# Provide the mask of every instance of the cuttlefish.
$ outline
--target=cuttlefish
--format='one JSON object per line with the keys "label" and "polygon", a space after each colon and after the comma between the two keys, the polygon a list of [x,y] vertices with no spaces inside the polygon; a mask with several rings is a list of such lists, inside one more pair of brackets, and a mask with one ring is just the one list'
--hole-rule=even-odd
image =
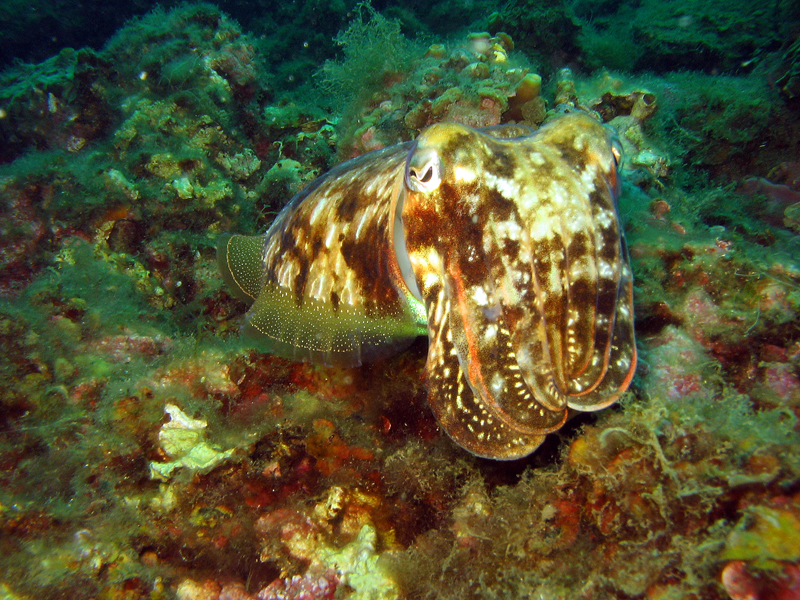
{"label": "cuttlefish", "polygon": [[217,253],[222,273],[234,294],[251,303],[244,328],[262,339],[270,352],[297,360],[352,366],[400,352],[421,334],[429,338],[426,372],[429,405],[442,428],[458,445],[479,456],[508,461],[530,454],[575,411],[593,411],[612,405],[629,386],[636,366],[632,297],[632,274],[617,211],[619,144],[611,130],[586,114],[578,112],[558,117],[536,131],[514,125],[478,130],[452,123],[433,124],[414,140],[369,153],[344,163],[314,181],[292,199],[263,236],[225,236]]}

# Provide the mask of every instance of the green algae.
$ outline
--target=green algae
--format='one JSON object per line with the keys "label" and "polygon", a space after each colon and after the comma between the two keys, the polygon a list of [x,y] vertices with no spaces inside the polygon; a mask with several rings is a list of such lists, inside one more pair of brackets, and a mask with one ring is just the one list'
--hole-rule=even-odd
{"label": "green algae", "polygon": [[[137,277],[134,270],[127,270],[125,260],[117,255],[118,263],[114,263],[114,257],[109,256],[110,260],[98,259],[91,245],[80,240],[74,240],[63,248],[55,257],[55,267],[28,287],[26,294],[32,304],[43,308],[56,307],[66,302],[70,308],[63,312],[70,314],[79,313],[84,325],[91,327],[112,329],[120,323],[135,328],[145,315],[151,320],[159,314],[149,305],[144,289],[156,293],[156,284],[149,279],[149,273],[143,272]],[[134,269],[139,263],[127,262]],[[161,325],[166,324],[167,320],[162,320]]]}
{"label": "green algae", "polygon": [[354,17],[346,29],[337,35],[336,42],[341,48],[343,56],[341,61],[326,61],[316,75],[324,90],[333,95],[334,104],[340,109],[357,99],[366,97],[380,90],[387,77],[395,77],[406,71],[416,52],[419,48],[402,34],[399,21],[385,18],[368,3],[362,3],[357,6]]}
{"label": "green algae", "polygon": [[571,4],[575,20],[582,27],[579,41],[587,65],[593,68],[604,67],[636,72],[661,73],[684,70],[730,74],[750,71],[766,53],[776,50],[790,34],[789,29],[798,16],[795,3],[785,0],[762,4],[738,0],[722,4],[690,0],[664,3],[657,0],[646,0],[642,2],[602,3],[579,0]]}
{"label": "green algae", "polygon": [[47,89],[55,91],[55,88],[67,90],[67,99],[74,93],[74,82],[79,63],[80,53],[71,48],[66,48],[54,56],[38,64],[29,64],[21,63],[0,73],[0,101],[7,106],[12,106],[30,92],[32,88]]}
{"label": "green algae", "polygon": [[[796,561],[796,518],[789,512],[749,530],[753,535],[743,535],[744,526],[718,520],[694,531],[695,520],[708,512],[725,488],[724,479],[733,487],[773,482],[776,473],[749,475],[744,461],[756,451],[781,453],[787,468],[796,473],[800,465],[789,455],[799,442],[792,417],[754,413],[747,397],[724,394],[722,398],[675,403],[653,398],[646,401],[627,396],[619,413],[604,413],[597,424],[582,433],[559,465],[546,469],[526,470],[518,482],[475,496],[474,490],[486,490],[486,480],[474,473],[461,488],[461,501],[451,505],[449,526],[431,529],[403,553],[389,557],[394,575],[408,592],[429,598],[498,598],[531,596],[564,597],[575,593],[575,580],[588,594],[624,593],[636,596],[657,585],[659,572],[668,571],[680,555],[681,577],[670,585],[675,593],[710,589],[719,560],[730,558],[754,559],[758,554]],[[712,444],[693,444],[691,452],[675,452],[687,436],[714,439]],[[616,539],[625,539],[613,557],[604,557],[602,547]],[[622,516],[607,528],[603,520],[619,509]],[[604,507],[595,521],[588,515],[597,501]],[[609,559],[615,564],[613,575],[606,570]],[[581,560],[564,562],[567,556],[581,556]],[[719,444],[726,449],[720,463]],[[449,581],[445,591],[436,582]],[[639,501],[619,500],[626,495]],[[609,462],[606,453],[617,458]]]}
{"label": "green algae", "polygon": [[587,66],[592,69],[609,69],[623,71],[632,69],[642,57],[646,51],[636,39],[630,23],[625,23],[618,27],[608,25],[607,23],[601,24],[595,21],[589,21],[582,26],[579,41],[581,48],[586,54]]}
{"label": "green algae", "polygon": [[526,53],[544,76],[551,76],[554,71],[551,58],[555,55],[573,57],[578,51],[577,43],[580,27],[574,18],[572,10],[569,5],[538,0],[512,0],[507,2],[497,11],[488,17],[489,30],[492,34],[503,30],[514,39],[516,49]]}
{"label": "green algae", "polygon": [[800,558],[800,547],[797,542],[800,537],[800,520],[795,513],[765,506],[755,506],[748,509],[734,530],[729,533],[722,556],[729,560],[742,560],[753,561],[753,565],[759,569],[781,569],[780,561],[797,562]]}
{"label": "green algae", "polygon": [[758,140],[762,140],[772,124],[776,109],[777,93],[760,76],[736,77],[687,72],[666,75],[663,80],[649,81],[659,98],[670,98],[652,119],[652,128],[659,139],[664,141],[671,156],[685,156],[684,165],[706,167],[734,161],[757,152]]}

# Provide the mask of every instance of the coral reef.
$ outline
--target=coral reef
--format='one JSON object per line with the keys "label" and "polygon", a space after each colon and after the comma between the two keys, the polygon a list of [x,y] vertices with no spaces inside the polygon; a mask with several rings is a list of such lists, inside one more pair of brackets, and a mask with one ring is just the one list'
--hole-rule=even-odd
{"label": "coral reef", "polygon": [[[4,113],[4,160],[13,162],[14,177],[4,177],[1,210],[8,227],[0,260],[0,280],[5,290],[16,290],[44,266],[41,252],[57,252],[63,241],[73,237],[96,241],[107,259],[152,274],[162,282],[160,290],[180,304],[191,302],[197,289],[191,267],[193,256],[184,254],[183,266],[173,265],[169,259],[186,252],[186,243],[173,234],[188,229],[203,233],[217,221],[228,222],[235,215],[254,220],[263,208],[246,199],[246,183],[261,169],[261,162],[238,124],[257,89],[260,64],[251,45],[232,22],[210,5],[196,5],[168,13],[155,12],[121,30],[103,52],[64,52],[39,66],[22,66],[5,74],[1,97]],[[148,236],[147,227],[158,232]]]}
{"label": "coral reef", "polygon": [[381,21],[369,28],[359,21],[352,26],[357,29],[342,38],[348,46],[353,45],[342,64],[327,63],[318,74],[329,85],[338,85],[351,100],[348,110],[340,124],[339,156],[349,158],[402,141],[412,139],[422,129],[435,122],[443,121],[460,123],[474,127],[486,127],[508,122],[519,122],[536,127],[546,118],[546,102],[541,96],[541,77],[529,69],[528,62],[522,55],[512,53],[515,43],[508,34],[501,32],[494,36],[486,32],[470,33],[464,42],[449,48],[441,44],[433,44],[426,50],[410,47],[399,57],[404,59],[405,71],[400,71],[383,60],[363,71],[361,76],[343,76],[362,69],[364,55],[387,56],[382,45],[402,46],[392,37],[401,34]]}
{"label": "coral reef", "polygon": [[663,73],[672,71],[691,70],[706,72],[740,73],[751,69],[769,53],[778,50],[782,42],[793,37],[793,24],[797,22],[798,10],[794,3],[785,1],[772,2],[767,8],[740,0],[712,5],[692,0],[666,3],[650,0],[631,4],[577,0],[571,4],[573,18],[581,26],[580,43],[583,61],[592,68],[606,68]]}
{"label": "coral reef", "polygon": [[790,100],[794,100],[800,97],[800,40],[795,40],[793,44],[788,48],[784,56],[781,57],[779,71],[779,77],[776,83],[779,87],[782,94]]}
{"label": "coral reef", "polygon": [[574,19],[572,11],[567,3],[551,3],[538,0],[529,1],[523,0],[510,0],[497,11],[488,16],[488,28],[493,34],[505,30],[516,40],[520,49],[525,51],[547,75],[552,74],[555,70],[568,64],[576,58],[579,53],[577,42],[581,28],[579,23]]}
{"label": "coral reef", "polygon": [[[743,27],[729,15],[739,6],[695,6],[685,27],[679,24],[691,6],[574,2],[569,7],[511,3],[486,19],[465,36],[407,42],[416,4],[377,15],[362,6],[335,64],[310,40],[315,59],[271,72],[263,50],[271,44],[245,32],[218,8],[204,4],[157,11],[125,26],[102,50],[67,50],[37,65],[18,65],[0,75],[0,569],[0,597],[24,599],[480,598],[795,599],[800,578],[800,259],[800,125],[792,92],[797,50],[790,39],[792,3],[773,4],[786,21],[763,27],[771,8]],[[245,307],[221,288],[214,248],[219,232],[260,233],[291,195],[340,159],[413,137],[428,124],[445,119],[481,126],[513,122],[535,127],[562,110],[591,110],[618,133],[624,152],[619,206],[634,270],[636,327],[641,365],[630,391],[617,408],[575,418],[528,459],[501,465],[465,454],[440,431],[426,404],[423,341],[392,358],[350,370],[298,364],[261,353],[238,335]],[[348,100],[336,110],[324,91],[275,98],[273,79],[316,69]],[[555,42],[524,25],[552,20],[572,23]],[[707,49],[701,72],[665,72],[689,65],[688,40]],[[360,62],[370,48],[396,44],[393,55]],[[353,4],[324,11],[337,28]],[[644,27],[642,18],[670,10],[675,14]],[[651,60],[661,75],[631,74]],[[788,40],[771,56],[777,34]]]}

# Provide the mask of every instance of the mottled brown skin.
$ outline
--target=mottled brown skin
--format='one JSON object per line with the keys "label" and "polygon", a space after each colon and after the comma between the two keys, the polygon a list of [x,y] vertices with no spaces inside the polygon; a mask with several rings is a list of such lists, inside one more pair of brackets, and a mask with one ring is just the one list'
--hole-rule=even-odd
{"label": "mottled brown skin", "polygon": [[360,157],[337,168],[294,199],[265,235],[261,252],[253,238],[231,237],[219,251],[223,273],[239,295],[256,300],[248,316],[249,327],[270,340],[271,350],[300,359],[353,365],[398,351],[417,335],[427,333],[430,343],[427,365],[429,401],[439,423],[452,439],[475,455],[504,460],[526,456],[565,422],[568,410],[597,410],[615,402],[630,384],[635,368],[631,273],[616,210],[618,156],[612,132],[587,115],[569,113],[534,133],[519,138],[520,127],[481,132],[456,124],[438,124],[426,129],[416,141]]}
{"label": "mottled brown skin", "polygon": [[[528,454],[540,444],[545,434],[561,427],[569,409],[596,410],[615,402],[630,384],[636,361],[633,325],[631,274],[616,212],[618,188],[613,134],[586,114],[567,115],[529,137],[508,140],[496,139],[456,125],[434,125],[421,135],[409,160],[409,190],[405,197],[403,213],[409,255],[426,308],[431,343],[427,366],[431,405],[441,425],[455,441],[477,455],[507,460]],[[414,183],[414,173],[423,171],[432,163],[439,172],[440,183],[429,190]]]}
{"label": "mottled brown skin", "polygon": [[314,182],[290,202],[264,236],[226,238],[219,251],[220,267],[227,282],[240,297],[255,301],[248,315],[245,330],[262,340],[267,350],[290,358],[346,366],[356,365],[401,351],[426,330],[422,305],[413,300],[397,270],[391,229],[397,200],[403,188],[403,174],[410,143],[368,154],[339,166]]}

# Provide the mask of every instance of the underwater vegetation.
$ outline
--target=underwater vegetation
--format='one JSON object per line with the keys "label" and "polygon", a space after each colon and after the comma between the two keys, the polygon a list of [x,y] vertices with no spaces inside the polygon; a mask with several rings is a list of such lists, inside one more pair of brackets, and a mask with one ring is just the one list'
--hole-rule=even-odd
{"label": "underwater vegetation", "polygon": [[[341,55],[305,66],[313,84],[282,95],[262,42],[215,6],[197,3],[149,13],[122,27],[101,49],[66,50],[38,64],[18,64],[0,75],[0,596],[11,599],[423,599],[466,598],[793,599],[800,584],[800,137],[798,133],[796,15],[790,2],[740,9],[642,2],[553,5],[538,3],[486,7],[470,32],[413,40],[396,12],[362,9],[340,33]],[[613,408],[571,419],[527,458],[503,463],[477,458],[451,441],[428,406],[427,341],[418,338],[405,352],[357,367],[310,365],[272,356],[239,335],[248,307],[227,290],[217,270],[216,244],[221,233],[261,236],[295,192],[345,159],[414,139],[434,123],[539,127],[574,109],[591,111],[617,134],[624,152],[618,212],[630,255],[638,368],[628,391]],[[701,65],[682,52],[706,32],[716,33]],[[631,38],[620,35],[620,51],[639,45],[627,63],[608,38],[627,14]],[[578,27],[551,31],[548,18]]]}

